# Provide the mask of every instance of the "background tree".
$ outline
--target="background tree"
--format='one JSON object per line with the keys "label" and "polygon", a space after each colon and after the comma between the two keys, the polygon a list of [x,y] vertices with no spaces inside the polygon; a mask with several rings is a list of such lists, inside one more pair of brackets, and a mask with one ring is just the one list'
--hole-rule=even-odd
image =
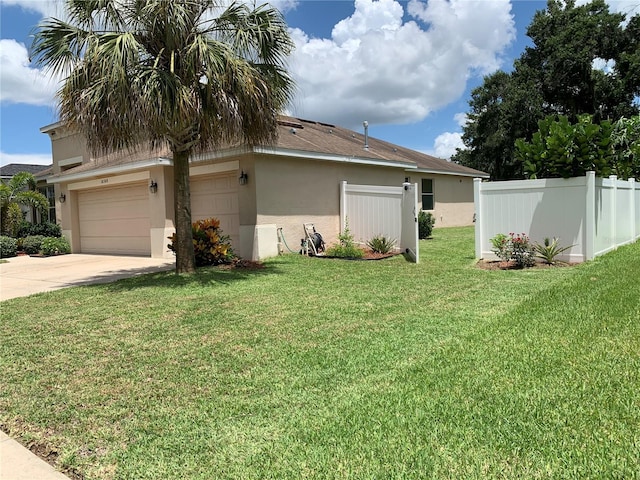
{"label": "background tree", "polygon": [[[624,116],[629,117],[638,114],[638,104],[633,102],[640,91],[640,54],[639,50],[640,16],[633,17],[626,26],[622,23],[625,15],[610,13],[604,0],[595,0],[588,4],[577,6],[575,0],[549,0],[546,9],[536,13],[526,32],[533,42],[514,63],[513,71],[509,74],[498,72],[486,78],[483,84],[471,93],[469,121],[464,128],[463,139],[466,149],[458,151],[453,160],[465,165],[487,171],[493,179],[523,178],[524,174],[522,162],[514,156],[515,142],[519,137],[529,141],[538,129],[538,122],[551,114],[565,116],[574,124],[583,113],[592,115],[596,124],[604,119],[614,121]],[[606,71],[601,70],[600,65],[607,65]]]}
{"label": "background tree", "polygon": [[1,225],[1,233],[10,236],[15,236],[24,217],[21,206],[35,208],[42,213],[46,213],[49,207],[49,203],[46,197],[40,193],[36,191],[36,181],[34,175],[28,172],[20,172],[15,175],[6,183],[0,183],[0,201]]}
{"label": "background tree", "polygon": [[32,58],[41,65],[66,77],[58,96],[61,122],[71,129],[83,133],[93,154],[168,145],[173,155],[174,175],[176,241],[176,273],[193,272],[195,267],[192,237],[189,173],[189,158],[192,153],[207,151],[233,143],[250,145],[274,143],[277,133],[277,115],[290,100],[294,85],[285,68],[285,62],[293,47],[282,15],[275,9],[265,6],[250,9],[247,5],[234,3],[223,10],[220,2],[213,0],[147,0],[65,0],[69,22],[50,18],[39,25],[32,47]]}

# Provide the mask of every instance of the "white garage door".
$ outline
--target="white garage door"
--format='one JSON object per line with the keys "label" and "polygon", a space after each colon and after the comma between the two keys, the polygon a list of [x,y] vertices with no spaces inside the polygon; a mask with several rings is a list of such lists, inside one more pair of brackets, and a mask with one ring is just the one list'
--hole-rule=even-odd
{"label": "white garage door", "polygon": [[137,255],[147,256],[151,253],[148,187],[146,183],[140,183],[123,186],[104,188],[79,192],[78,197],[79,222],[80,226],[80,248],[82,253]]}
{"label": "white garage door", "polygon": [[233,245],[237,251],[239,244],[239,213],[237,172],[233,173],[201,176],[191,178],[191,190],[192,220],[196,221],[213,217],[219,219],[223,234],[230,236]]}

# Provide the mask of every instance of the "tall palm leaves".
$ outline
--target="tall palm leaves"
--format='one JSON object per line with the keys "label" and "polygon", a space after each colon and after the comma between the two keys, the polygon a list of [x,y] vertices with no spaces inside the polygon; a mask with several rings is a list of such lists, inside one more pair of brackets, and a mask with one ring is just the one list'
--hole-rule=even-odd
{"label": "tall palm leaves", "polygon": [[23,218],[21,206],[25,206],[38,209],[42,213],[46,212],[49,207],[48,199],[39,192],[35,191],[36,185],[35,177],[30,172],[20,172],[15,175],[6,183],[0,184],[0,201],[1,223],[1,230],[3,234],[15,235]]}
{"label": "tall palm leaves", "polygon": [[194,270],[191,228],[188,157],[193,152],[210,150],[229,143],[242,142],[251,145],[271,143],[275,140],[278,113],[291,99],[293,84],[285,69],[285,62],[293,47],[285,22],[277,10],[264,6],[253,9],[244,4],[232,4],[226,8],[217,0],[66,0],[69,21],[50,19],[42,23],[35,35],[31,53],[36,62],[67,78],[59,92],[60,120],[70,128],[84,134],[89,148],[96,153],[151,146],[168,145],[173,152],[175,184],[177,245],[177,273]]}

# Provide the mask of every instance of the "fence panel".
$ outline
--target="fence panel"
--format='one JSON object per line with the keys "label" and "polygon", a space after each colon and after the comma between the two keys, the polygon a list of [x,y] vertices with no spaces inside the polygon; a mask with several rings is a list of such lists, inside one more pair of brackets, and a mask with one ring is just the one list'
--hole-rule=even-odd
{"label": "fence panel", "polygon": [[[417,186],[411,186],[413,203],[407,199],[403,201],[404,187],[379,186],[346,184],[348,182],[341,182],[341,223],[343,231],[347,223],[355,241],[364,244],[375,236],[382,235],[397,241],[397,246],[404,251],[408,248],[417,250],[413,237],[417,237],[417,218],[414,222],[414,230],[403,228],[403,216],[411,215],[412,220],[417,210]],[[416,255],[414,262],[418,260]]]}
{"label": "fence panel", "polygon": [[621,245],[632,242],[640,236],[640,189],[634,180],[624,181],[617,180],[615,176],[596,179],[594,172],[588,172],[585,177],[566,179],[524,180],[500,182],[486,182],[476,179],[474,185],[474,195],[476,214],[476,258],[495,258],[490,239],[498,233],[525,233],[534,241],[541,242],[546,237],[559,237],[561,245],[574,245],[559,259],[567,261],[584,261],[605,253]]}

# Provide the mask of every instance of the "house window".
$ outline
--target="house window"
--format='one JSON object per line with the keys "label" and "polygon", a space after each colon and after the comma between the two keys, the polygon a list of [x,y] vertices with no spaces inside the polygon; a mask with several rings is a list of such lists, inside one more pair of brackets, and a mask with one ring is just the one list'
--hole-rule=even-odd
{"label": "house window", "polygon": [[431,179],[422,179],[422,210],[434,210],[434,205],[433,180]]}
{"label": "house window", "polygon": [[49,205],[48,211],[40,217],[40,223],[47,221],[55,223],[56,222],[55,199],[55,191],[54,186],[50,185],[45,187],[39,188],[39,192],[43,194],[47,198]]}

